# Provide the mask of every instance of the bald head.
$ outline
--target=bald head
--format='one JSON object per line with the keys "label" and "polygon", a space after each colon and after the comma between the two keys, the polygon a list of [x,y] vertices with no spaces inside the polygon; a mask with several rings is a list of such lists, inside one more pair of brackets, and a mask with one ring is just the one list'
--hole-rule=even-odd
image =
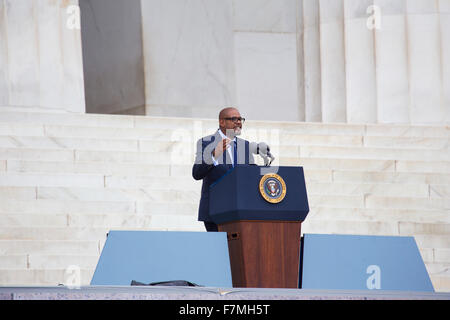
{"label": "bald head", "polygon": [[219,120],[224,118],[229,117],[229,115],[236,112],[236,110],[239,114],[239,110],[238,112],[237,108],[232,107],[229,107],[222,109],[219,114]]}

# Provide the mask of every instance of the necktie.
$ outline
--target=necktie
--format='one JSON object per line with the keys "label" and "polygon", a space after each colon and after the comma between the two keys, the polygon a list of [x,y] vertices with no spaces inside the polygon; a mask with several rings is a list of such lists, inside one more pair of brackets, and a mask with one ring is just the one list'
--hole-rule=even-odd
{"label": "necktie", "polygon": [[237,165],[237,142],[236,139],[233,143],[233,167]]}

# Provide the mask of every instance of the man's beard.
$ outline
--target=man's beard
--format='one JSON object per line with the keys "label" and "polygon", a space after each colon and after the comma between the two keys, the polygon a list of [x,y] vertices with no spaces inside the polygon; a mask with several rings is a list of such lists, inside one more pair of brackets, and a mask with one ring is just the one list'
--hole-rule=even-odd
{"label": "man's beard", "polygon": [[226,129],[226,136],[232,139],[235,137],[240,135],[241,133],[241,128],[239,127],[237,127],[233,129]]}

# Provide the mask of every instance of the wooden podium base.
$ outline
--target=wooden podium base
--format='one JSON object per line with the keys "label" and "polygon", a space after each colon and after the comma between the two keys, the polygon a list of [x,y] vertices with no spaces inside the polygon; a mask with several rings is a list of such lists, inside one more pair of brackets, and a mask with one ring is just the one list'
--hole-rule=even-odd
{"label": "wooden podium base", "polygon": [[219,225],[219,231],[227,232],[233,287],[278,288],[298,288],[299,280],[299,276],[301,225],[300,221],[248,221],[242,221],[230,222]]}

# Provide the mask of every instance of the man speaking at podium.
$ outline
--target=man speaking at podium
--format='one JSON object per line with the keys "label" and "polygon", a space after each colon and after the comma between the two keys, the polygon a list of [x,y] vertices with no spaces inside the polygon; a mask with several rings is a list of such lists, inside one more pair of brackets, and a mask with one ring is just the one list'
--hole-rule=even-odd
{"label": "man speaking at podium", "polygon": [[218,231],[218,227],[211,219],[209,212],[209,188],[215,182],[236,166],[246,164],[254,164],[254,160],[249,148],[249,142],[239,138],[245,118],[242,118],[238,110],[233,107],[228,107],[221,110],[219,114],[219,128],[214,134],[201,138],[197,143],[197,148],[195,160],[192,171],[193,179],[198,180],[203,179],[200,202],[199,206],[198,221],[203,221],[207,231]]}

